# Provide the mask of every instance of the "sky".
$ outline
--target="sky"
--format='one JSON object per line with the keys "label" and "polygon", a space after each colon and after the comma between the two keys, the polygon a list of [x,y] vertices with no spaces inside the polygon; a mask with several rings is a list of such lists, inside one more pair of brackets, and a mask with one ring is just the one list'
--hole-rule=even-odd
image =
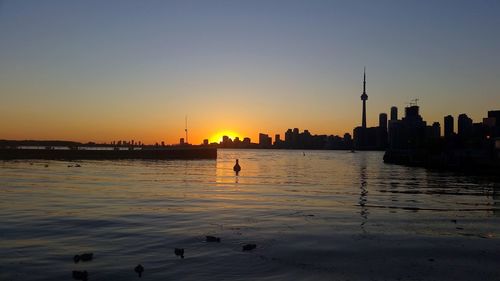
{"label": "sky", "polygon": [[185,117],[188,116],[189,142],[196,144],[225,132],[257,141],[258,133],[283,134],[289,128],[307,129],[314,134],[345,134],[361,123],[361,100],[363,68],[367,69],[367,110],[368,126],[376,126],[380,112],[388,113],[391,106],[398,106],[400,115],[409,101],[418,98],[422,116],[429,123],[442,122],[444,115],[466,113],[479,123],[489,110],[500,109],[500,0],[392,1],[247,0],[215,1],[134,1],[88,0],[0,1],[0,139],[53,139],[106,142],[117,140],[176,143],[184,136]]}

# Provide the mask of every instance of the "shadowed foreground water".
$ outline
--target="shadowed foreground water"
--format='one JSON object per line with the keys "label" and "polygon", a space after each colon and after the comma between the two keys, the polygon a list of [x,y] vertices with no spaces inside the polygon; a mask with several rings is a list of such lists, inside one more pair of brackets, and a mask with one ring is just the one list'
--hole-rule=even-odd
{"label": "shadowed foreground water", "polygon": [[[145,268],[142,280],[500,280],[500,185],[488,179],[428,171],[424,169],[382,164],[382,152],[308,151],[242,150],[219,150],[219,160],[185,161],[77,161],[82,167],[67,167],[76,163],[57,161],[16,161],[0,162],[0,280],[72,280],[71,270],[88,270],[90,280],[139,280],[133,269],[140,262]],[[94,261],[75,263],[72,256],[85,252],[94,252]],[[242,170],[237,178],[232,170],[235,158],[240,158]],[[222,238],[220,243],[204,243],[205,234]],[[185,248],[185,259],[174,256],[173,247]],[[257,249],[242,253],[242,244],[256,243]]]}

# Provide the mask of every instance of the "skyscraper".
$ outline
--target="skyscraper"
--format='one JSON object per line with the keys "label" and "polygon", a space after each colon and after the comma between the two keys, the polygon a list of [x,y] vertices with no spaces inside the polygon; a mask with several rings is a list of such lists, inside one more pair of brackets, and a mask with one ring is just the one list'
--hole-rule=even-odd
{"label": "skyscraper", "polygon": [[390,112],[390,120],[393,121],[397,120],[398,118],[398,108],[396,106],[392,106]]}
{"label": "skyscraper", "polygon": [[465,137],[469,136],[472,134],[473,120],[470,118],[465,114],[460,114],[458,117],[458,135]]}
{"label": "skyscraper", "polygon": [[387,132],[387,114],[385,113],[380,113],[379,116],[379,126],[381,130]]}
{"label": "skyscraper", "polygon": [[363,101],[362,122],[362,128],[365,129],[366,129],[366,101],[368,98],[367,94],[366,93],[366,69],[364,69],[363,82],[363,92],[361,96],[361,100]]}
{"label": "skyscraper", "polygon": [[445,138],[449,138],[453,136],[454,132],[454,120],[453,116],[449,115],[444,117],[444,134]]}
{"label": "skyscraper", "polygon": [[379,124],[377,136],[377,146],[379,149],[383,149],[387,147],[388,139],[388,125],[387,114],[385,113],[380,113],[379,116]]}
{"label": "skyscraper", "polygon": [[281,145],[281,143],[280,134],[275,134],[275,140],[274,145],[277,146]]}
{"label": "skyscraper", "polygon": [[259,146],[264,148],[268,148],[271,147],[272,143],[272,138],[268,136],[268,134],[259,133]]}
{"label": "skyscraper", "polygon": [[438,122],[434,122],[432,125],[432,137],[434,138],[438,138],[436,139],[440,138],[441,134],[441,130],[440,123]]}

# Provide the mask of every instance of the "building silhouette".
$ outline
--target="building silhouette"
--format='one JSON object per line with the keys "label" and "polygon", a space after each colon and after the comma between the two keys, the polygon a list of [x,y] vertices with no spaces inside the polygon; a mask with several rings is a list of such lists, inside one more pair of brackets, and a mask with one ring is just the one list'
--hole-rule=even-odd
{"label": "building silhouette", "polygon": [[471,136],[473,132],[473,120],[466,115],[468,114],[463,113],[458,116],[458,136],[461,138],[467,138]]}
{"label": "building silhouette", "polygon": [[415,100],[409,106],[405,107],[405,116],[400,120],[391,120],[389,123],[389,140],[388,147],[391,149],[406,149],[422,145],[426,140],[426,136],[431,135],[436,135],[436,130],[440,130],[440,126],[439,123],[428,126],[421,116],[419,110],[420,109]]}
{"label": "building silhouette", "polygon": [[241,143],[241,139],[240,141],[239,137],[235,137],[233,141],[233,143],[235,147],[239,147]]}
{"label": "building silhouette", "polygon": [[250,138],[244,138],[243,141],[239,141],[239,137],[232,140],[228,137],[223,137],[223,141],[219,144],[210,144],[222,148],[262,148],[285,149],[320,149],[343,150],[350,150],[353,146],[353,142],[351,134],[345,133],[343,137],[335,135],[314,135],[307,129],[301,132],[298,127],[293,129],[288,129],[285,133],[285,138],[283,141],[280,134],[275,134],[274,144],[272,138],[267,134],[263,133],[259,133],[259,139],[258,143],[251,143]]}
{"label": "building silhouette", "polygon": [[361,96],[361,99],[363,103],[362,116],[362,128],[366,129],[366,100],[368,100],[368,96],[366,93],[366,71],[364,68],[363,79],[363,92]]}
{"label": "building silhouette", "polygon": [[388,125],[387,114],[385,113],[380,113],[379,116],[379,123],[378,132],[377,143],[377,147],[381,148],[385,148],[387,146],[388,138]]}
{"label": "building silhouette", "polygon": [[259,133],[259,146],[262,148],[271,148],[272,144],[272,139],[267,134]]}
{"label": "building silhouette", "polygon": [[[362,115],[361,126],[354,128],[354,145],[355,149],[362,150],[383,150],[387,145],[387,114],[379,115],[379,127],[367,127],[366,112],[366,101],[368,100],[368,96],[366,92],[366,72],[364,69],[363,78],[363,91],[361,96],[362,104]],[[385,125],[381,124],[385,122]]]}
{"label": "building silhouette", "polygon": [[[494,111],[488,111],[488,117],[484,118],[483,117],[483,122],[485,129],[485,134],[486,134],[488,138],[493,138],[500,137],[500,110],[496,110]],[[500,148],[500,144],[498,144],[499,149]]]}
{"label": "building silhouette", "polygon": [[380,113],[379,116],[379,127],[384,130],[387,131],[387,123],[388,125],[387,114],[385,113]]}
{"label": "building silhouette", "polygon": [[276,147],[277,147],[281,146],[282,142],[280,136],[280,134],[275,134],[275,140],[273,145]]}
{"label": "building silhouette", "polygon": [[454,120],[453,116],[449,115],[448,115],[444,117],[444,134],[445,138],[449,139],[453,137],[454,133]]}
{"label": "building silhouette", "polygon": [[392,106],[390,110],[390,119],[391,121],[398,120],[398,108],[396,106]]}
{"label": "building silhouette", "polygon": [[389,121],[389,147],[384,156],[384,162],[447,169],[451,169],[469,172],[475,172],[491,174],[498,174],[500,167],[500,110],[488,111],[488,116],[481,121],[476,123],[464,113],[458,115],[458,134],[454,134],[454,118],[450,115],[444,116],[444,137],[441,137],[441,130],[439,122],[434,122],[431,126],[427,126],[419,113],[419,108],[416,104],[412,104],[405,109],[405,117],[400,121]]}
{"label": "building silhouette", "polygon": [[441,136],[441,127],[439,122],[433,122],[432,126],[427,126],[427,131],[426,133],[429,138],[435,139],[439,139]]}
{"label": "building silhouette", "polygon": [[396,136],[391,132],[393,131],[395,127],[397,127],[399,123],[398,116],[398,109],[396,106],[392,106],[390,110],[391,114],[390,117],[391,117],[388,123],[388,143],[392,142],[390,140],[395,138]]}

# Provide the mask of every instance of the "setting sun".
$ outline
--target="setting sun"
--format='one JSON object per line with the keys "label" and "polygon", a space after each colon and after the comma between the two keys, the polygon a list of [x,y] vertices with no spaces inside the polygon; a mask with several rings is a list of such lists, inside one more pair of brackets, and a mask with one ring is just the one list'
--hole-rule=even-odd
{"label": "setting sun", "polygon": [[214,134],[209,138],[209,142],[212,143],[217,142],[215,143],[219,143],[222,141],[223,137],[223,136],[227,136],[231,139],[233,140],[237,137],[239,137],[241,139],[243,138],[237,133],[233,131],[225,130]]}

